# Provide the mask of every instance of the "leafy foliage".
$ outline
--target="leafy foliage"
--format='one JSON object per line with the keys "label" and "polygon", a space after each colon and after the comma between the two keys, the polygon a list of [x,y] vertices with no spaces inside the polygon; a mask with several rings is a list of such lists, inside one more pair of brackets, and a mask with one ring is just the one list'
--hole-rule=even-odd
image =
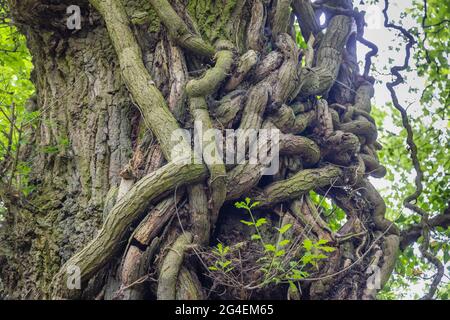
{"label": "leafy foliage", "polygon": [[[260,275],[258,278],[253,280],[252,284],[241,283],[242,286],[248,289],[258,289],[267,287],[273,284],[277,284],[288,283],[291,291],[296,289],[295,282],[307,278],[310,274],[307,267],[312,267],[318,270],[320,261],[327,258],[327,254],[335,251],[335,248],[327,246],[328,240],[322,239],[315,241],[308,239],[303,239],[300,247],[299,244],[300,239],[285,236],[292,229],[293,225],[288,223],[275,227],[277,236],[276,241],[272,242],[264,237],[260,228],[268,223],[267,218],[262,218],[256,219],[252,210],[258,206],[259,202],[251,202],[251,198],[246,198],[245,201],[235,202],[235,208],[244,209],[251,220],[240,220],[244,225],[253,229],[254,231],[249,241],[259,243],[259,248],[255,249],[262,253],[256,257],[256,262],[257,268],[256,273]],[[233,264],[234,259],[232,257],[233,251],[243,246],[239,244],[233,248],[219,243],[212,251],[213,261],[213,265],[208,268],[212,273],[212,277],[217,280],[221,278],[232,277],[230,272],[239,266]],[[246,251],[238,254],[241,255],[247,255]]]}
{"label": "leafy foliage", "polygon": [[[25,108],[26,103],[29,98],[34,92],[34,87],[30,80],[30,76],[33,65],[31,61],[31,57],[26,45],[25,37],[21,34],[10,23],[10,19],[5,19],[0,25],[0,164],[6,157],[17,153],[20,146],[26,143],[27,137],[22,135],[23,129],[36,116],[31,112],[27,112]],[[17,188],[25,192],[26,183],[22,180],[28,171],[28,166],[24,163],[17,163],[8,173],[10,182],[18,183]]]}
{"label": "leafy foliage", "polygon": [[[25,105],[28,98],[34,93],[34,87],[30,80],[31,71],[33,67],[30,54],[27,48],[25,37],[19,33],[17,29],[11,25],[10,19],[6,18],[6,12],[3,6],[0,10],[0,14],[2,18],[0,22],[0,166],[1,168],[0,181],[4,183],[8,183],[10,188],[13,184],[16,189],[24,193],[28,192],[27,180],[26,176],[29,171],[29,166],[25,163],[16,161],[20,146],[26,143],[27,137],[22,134],[23,129],[27,123],[31,124],[30,120],[35,116],[32,112],[26,112]],[[2,205],[0,200],[0,221],[3,214],[4,215],[6,210]]]}

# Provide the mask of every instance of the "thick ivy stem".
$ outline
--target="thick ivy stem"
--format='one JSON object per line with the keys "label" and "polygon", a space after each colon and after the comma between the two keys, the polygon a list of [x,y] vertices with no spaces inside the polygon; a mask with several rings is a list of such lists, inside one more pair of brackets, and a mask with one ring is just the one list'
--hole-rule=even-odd
{"label": "thick ivy stem", "polygon": [[219,43],[215,46],[224,47],[226,48],[220,48],[220,49],[215,56],[216,62],[215,66],[207,71],[205,73],[202,77],[198,79],[194,79],[188,82],[186,86],[186,91],[189,97],[198,97],[202,96],[204,97],[214,92],[227,76],[229,74],[233,61],[233,55],[231,51],[232,45],[226,41]]}
{"label": "thick ivy stem", "polygon": [[255,198],[261,203],[261,206],[273,205],[273,204],[297,198],[309,191],[331,185],[338,179],[343,177],[343,171],[339,167],[330,165],[325,167],[317,169],[307,169],[299,172],[288,179],[272,183],[263,190],[262,194]]}
{"label": "thick ivy stem", "polygon": [[208,135],[208,141],[206,141],[204,136],[201,142],[203,145],[203,158],[206,162],[210,175],[209,184],[211,188],[211,197],[212,211],[211,224],[214,225],[217,219],[218,213],[226,197],[226,179],[227,175],[224,163],[220,153],[217,138],[213,129],[214,128],[208,112],[205,98],[202,97],[190,98],[190,103],[191,113],[197,123],[202,123],[204,134]]}
{"label": "thick ivy stem", "polygon": [[190,31],[186,24],[184,22],[178,15],[167,0],[149,0],[164,25],[168,30],[170,37],[179,45],[197,54],[211,58],[214,56],[215,50],[211,45],[207,43],[199,36]]}
{"label": "thick ivy stem", "polygon": [[345,16],[336,16],[331,19],[325,35],[321,41],[320,46],[317,52],[317,62],[315,67],[311,69],[307,68],[302,69],[301,74],[302,80],[300,84],[301,88],[300,91],[301,95],[307,96],[312,95],[319,95],[327,93],[336,80],[341,63],[343,50],[351,30],[352,18]]}
{"label": "thick ivy stem", "polygon": [[278,0],[276,3],[275,15],[274,17],[272,34],[275,39],[277,35],[282,33],[286,33],[288,30],[289,23],[290,19],[289,19],[291,12],[290,7],[292,0]]}
{"label": "thick ivy stem", "polygon": [[162,266],[158,283],[157,298],[159,300],[174,300],[176,297],[176,286],[179,273],[182,265],[185,252],[193,240],[192,234],[188,233],[184,233],[178,237],[178,238],[170,249],[165,258]]}
{"label": "thick ivy stem", "polygon": [[[211,191],[211,217],[207,216],[208,208],[205,195],[201,195],[202,190],[198,185],[195,190],[189,190],[190,200],[193,211],[193,222],[195,231],[195,236],[199,237],[200,243],[205,243],[209,240],[210,228],[214,226],[218,216],[219,211],[225,201],[226,195],[226,171],[224,163],[219,150],[219,143],[216,136],[207,105],[206,97],[214,92],[224,80],[230,71],[233,61],[233,54],[229,49],[233,46],[227,42],[217,42],[218,51],[215,56],[216,60],[215,66],[207,71],[200,79],[194,79],[188,82],[186,89],[189,99],[190,111],[196,126],[201,124],[202,128],[198,130],[201,136],[199,142],[202,147],[202,155],[199,157],[206,162],[210,175],[209,184]],[[193,199],[193,197],[198,197],[198,199]],[[205,138],[209,138],[207,142]]]}

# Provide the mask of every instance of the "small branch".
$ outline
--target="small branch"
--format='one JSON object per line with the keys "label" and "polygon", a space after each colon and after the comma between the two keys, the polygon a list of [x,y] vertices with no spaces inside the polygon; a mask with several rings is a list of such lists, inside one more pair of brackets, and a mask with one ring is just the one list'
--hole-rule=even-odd
{"label": "small branch", "polygon": [[423,178],[423,174],[418,157],[418,152],[417,147],[414,141],[413,131],[408,118],[406,110],[400,103],[396,94],[395,87],[403,83],[404,79],[400,72],[406,70],[408,67],[411,54],[411,50],[416,41],[409,31],[400,26],[388,22],[389,20],[387,13],[389,2],[385,0],[385,7],[383,11],[385,19],[385,27],[394,29],[401,32],[402,35],[406,37],[408,41],[405,50],[406,52],[403,66],[395,66],[391,68],[391,72],[395,77],[394,81],[387,83],[386,85],[391,95],[394,107],[400,112],[402,119],[402,124],[407,132],[407,143],[410,150],[410,153],[414,168],[417,174],[415,179],[416,191],[405,199],[404,202],[405,207],[423,216],[426,214],[423,210],[411,202],[417,201],[423,190],[422,180]]}
{"label": "small branch", "polygon": [[[422,228],[421,224],[415,224],[411,226],[406,230],[401,233],[401,239],[400,246],[401,250],[405,250],[408,246],[417,241],[422,234]],[[450,226],[450,204],[443,214],[438,215],[428,220],[428,224],[431,229],[438,227],[447,228]]]}

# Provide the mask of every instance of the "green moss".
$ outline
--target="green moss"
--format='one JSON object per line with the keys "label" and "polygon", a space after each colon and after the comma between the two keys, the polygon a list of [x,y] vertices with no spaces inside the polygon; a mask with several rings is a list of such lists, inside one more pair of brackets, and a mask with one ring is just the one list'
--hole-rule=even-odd
{"label": "green moss", "polygon": [[135,25],[148,25],[148,31],[152,33],[156,33],[160,31],[161,24],[159,19],[155,11],[151,6],[148,1],[139,0],[137,1],[128,1],[125,7],[127,14],[130,18],[131,23]]}
{"label": "green moss", "polygon": [[152,33],[156,33],[160,31],[160,29],[161,23],[157,14],[153,8],[151,8],[147,11],[148,15],[148,19],[149,25],[148,31]]}
{"label": "green moss", "polygon": [[213,43],[220,38],[221,39],[226,39],[231,40],[231,36],[227,30],[227,25],[231,18],[237,2],[237,0],[228,0],[225,4],[221,1],[197,0],[189,1],[187,9],[192,18],[195,20],[202,36],[203,37]]}

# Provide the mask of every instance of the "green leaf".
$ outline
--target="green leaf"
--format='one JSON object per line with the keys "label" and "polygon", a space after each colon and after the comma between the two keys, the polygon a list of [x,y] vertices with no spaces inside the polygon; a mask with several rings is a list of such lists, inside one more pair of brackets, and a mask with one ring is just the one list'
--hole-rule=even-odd
{"label": "green leaf", "polygon": [[246,209],[247,207],[247,205],[243,202],[237,202],[233,205],[237,208],[240,209]]}
{"label": "green leaf", "polygon": [[318,260],[325,259],[328,257],[326,255],[322,254],[317,254],[319,255],[315,255],[315,259]]}
{"label": "green leaf", "polygon": [[325,252],[330,253],[335,251],[336,249],[337,248],[326,246],[322,246],[324,247],[320,247],[319,249]]}
{"label": "green leaf", "polygon": [[309,276],[309,274],[308,273],[297,269],[293,269],[290,277],[295,280],[300,280],[305,278]]}
{"label": "green leaf", "polygon": [[313,245],[312,241],[309,239],[305,239],[303,242],[303,247],[308,251],[310,251],[312,249]]}
{"label": "green leaf", "polygon": [[292,226],[292,224],[287,224],[285,225],[278,230],[280,234],[283,234],[287,232]]}
{"label": "green leaf", "polygon": [[301,262],[305,265],[309,264],[312,260],[313,261],[314,258],[309,252],[307,253],[301,258]]}
{"label": "green leaf", "polygon": [[275,257],[279,257],[284,255],[285,254],[285,250],[278,250],[277,252],[276,250]]}
{"label": "green leaf", "polygon": [[224,269],[232,263],[232,262],[228,260],[228,261],[223,262],[219,262],[219,265]]}
{"label": "green leaf", "polygon": [[297,288],[293,281],[290,280],[288,281],[290,289],[293,290],[297,290]]}
{"label": "green leaf", "polygon": [[240,222],[248,226],[253,226],[254,224],[252,221],[240,220]]}
{"label": "green leaf", "polygon": [[257,220],[256,223],[256,227],[259,227],[265,224],[267,224],[267,222],[268,222],[266,218],[261,218]]}
{"label": "green leaf", "polygon": [[259,201],[255,201],[257,202],[253,202],[250,207],[251,208],[257,207],[260,203]]}
{"label": "green leaf", "polygon": [[261,238],[261,236],[257,234],[253,234],[251,237],[251,240],[260,240]]}
{"label": "green leaf", "polygon": [[275,252],[276,250],[275,246],[271,244],[265,244],[264,247],[266,251],[271,252]]}

